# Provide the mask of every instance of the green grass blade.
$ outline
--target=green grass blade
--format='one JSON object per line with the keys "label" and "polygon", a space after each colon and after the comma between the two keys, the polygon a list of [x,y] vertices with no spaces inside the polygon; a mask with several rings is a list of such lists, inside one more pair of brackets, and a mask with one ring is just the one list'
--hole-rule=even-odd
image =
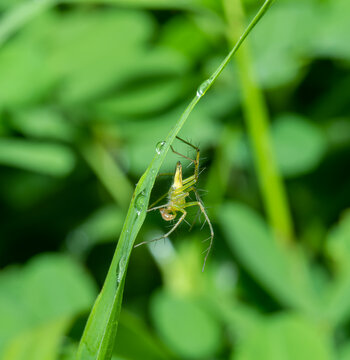
{"label": "green grass blade", "polygon": [[109,270],[102,290],[97,299],[91,312],[79,346],[77,357],[78,360],[100,360],[111,359],[121,306],[127,266],[129,261],[136,237],[145,219],[150,196],[156,177],[169,149],[171,144],[189,116],[195,106],[211,86],[234,55],[249,33],[261,18],[274,0],[266,0],[260,10],[248,26],[231,51],[209,79],[203,82],[198,89],[196,95],[181,116],[165,140],[157,144],[155,151],[155,155],[151,163],[139,181],[134,192],[119,241]]}

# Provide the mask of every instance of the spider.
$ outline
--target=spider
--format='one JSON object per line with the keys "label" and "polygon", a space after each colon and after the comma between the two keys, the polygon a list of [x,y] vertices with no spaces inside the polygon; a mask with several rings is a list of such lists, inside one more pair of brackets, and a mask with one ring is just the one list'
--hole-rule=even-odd
{"label": "spider", "polygon": [[[212,246],[214,235],[213,228],[205,209],[196,189],[195,184],[197,183],[199,175],[199,160],[200,152],[199,148],[184,140],[177,136],[176,138],[196,150],[196,158],[194,160],[184,155],[179,153],[171,146],[171,150],[176,154],[190,161],[194,164],[194,174],[185,179],[182,176],[182,165],[180,161],[177,162],[173,182],[168,192],[162,196],[155,202],[150,207],[147,211],[159,210],[162,217],[165,221],[169,221],[174,220],[177,216],[177,212],[182,214],[170,231],[158,238],[148,241],[144,241],[134,246],[136,247],[151,242],[157,241],[168,237],[181,223],[185,218],[187,214],[185,208],[194,206],[198,206],[205,219],[208,224],[211,236],[206,240],[210,240],[209,246],[205,251],[206,254],[204,260],[202,271],[204,271],[205,265]],[[186,202],[186,198],[189,196],[191,191],[196,195],[196,201]],[[152,207],[166,197],[167,197],[167,203],[161,206]]]}

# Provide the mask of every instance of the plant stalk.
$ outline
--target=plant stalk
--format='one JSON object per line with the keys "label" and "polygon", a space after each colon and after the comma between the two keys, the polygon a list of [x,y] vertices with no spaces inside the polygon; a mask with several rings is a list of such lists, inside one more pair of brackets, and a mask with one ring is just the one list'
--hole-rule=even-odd
{"label": "plant stalk", "polygon": [[[245,44],[236,55],[236,61],[239,71],[243,96],[243,110],[250,140],[252,146],[255,164],[264,204],[270,224],[277,236],[278,240],[284,243],[290,243],[293,239],[293,227],[284,184],[279,172],[275,157],[270,131],[268,110],[261,90],[259,89],[253,67],[252,58],[249,49],[249,42]],[[233,43],[241,32],[244,16],[241,0],[223,0],[226,15],[228,23],[228,37],[230,42]]]}

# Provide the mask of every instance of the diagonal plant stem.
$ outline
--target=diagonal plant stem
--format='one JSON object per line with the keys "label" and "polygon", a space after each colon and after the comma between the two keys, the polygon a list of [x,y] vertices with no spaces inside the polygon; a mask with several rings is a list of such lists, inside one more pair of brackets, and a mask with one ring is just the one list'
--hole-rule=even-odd
{"label": "diagonal plant stem", "polygon": [[273,2],[273,0],[266,0],[262,7],[243,33],[233,48],[210,78],[203,82],[198,89],[196,94],[164,141],[157,144],[154,158],[140,179],[135,189],[113,259],[106,278],[101,292],[96,300],[90,315],[80,342],[77,357],[78,360],[111,360],[118,324],[120,312],[127,267],[136,237],[145,219],[151,192],[157,175],[171,144],[196,105],[212,85],[232,58],[246,37],[262,17]]}
{"label": "diagonal plant stem", "polygon": [[[247,127],[253,150],[255,164],[264,203],[270,223],[276,234],[276,238],[285,243],[291,242],[293,238],[292,222],[283,181],[279,173],[274,154],[269,127],[269,118],[266,103],[255,79],[251,55],[249,49],[248,43],[245,43],[236,57],[241,83],[243,95],[243,108]],[[228,23],[228,37],[231,42],[235,41],[241,32],[244,15],[241,0],[223,0],[226,15]]]}

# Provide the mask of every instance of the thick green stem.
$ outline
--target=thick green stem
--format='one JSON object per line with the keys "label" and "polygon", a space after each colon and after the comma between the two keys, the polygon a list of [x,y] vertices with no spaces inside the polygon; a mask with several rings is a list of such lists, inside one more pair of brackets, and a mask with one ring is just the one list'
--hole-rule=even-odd
{"label": "thick green stem", "polygon": [[[292,241],[293,237],[292,223],[284,185],[277,166],[270,134],[269,125],[269,118],[266,104],[263,95],[256,82],[249,48],[246,42],[236,57],[241,82],[243,98],[243,108],[249,135],[253,150],[256,169],[261,189],[263,200],[271,226],[281,241],[288,242]],[[241,0],[224,0],[224,5],[228,23],[228,37],[230,42],[234,42],[241,32],[244,16]]]}

